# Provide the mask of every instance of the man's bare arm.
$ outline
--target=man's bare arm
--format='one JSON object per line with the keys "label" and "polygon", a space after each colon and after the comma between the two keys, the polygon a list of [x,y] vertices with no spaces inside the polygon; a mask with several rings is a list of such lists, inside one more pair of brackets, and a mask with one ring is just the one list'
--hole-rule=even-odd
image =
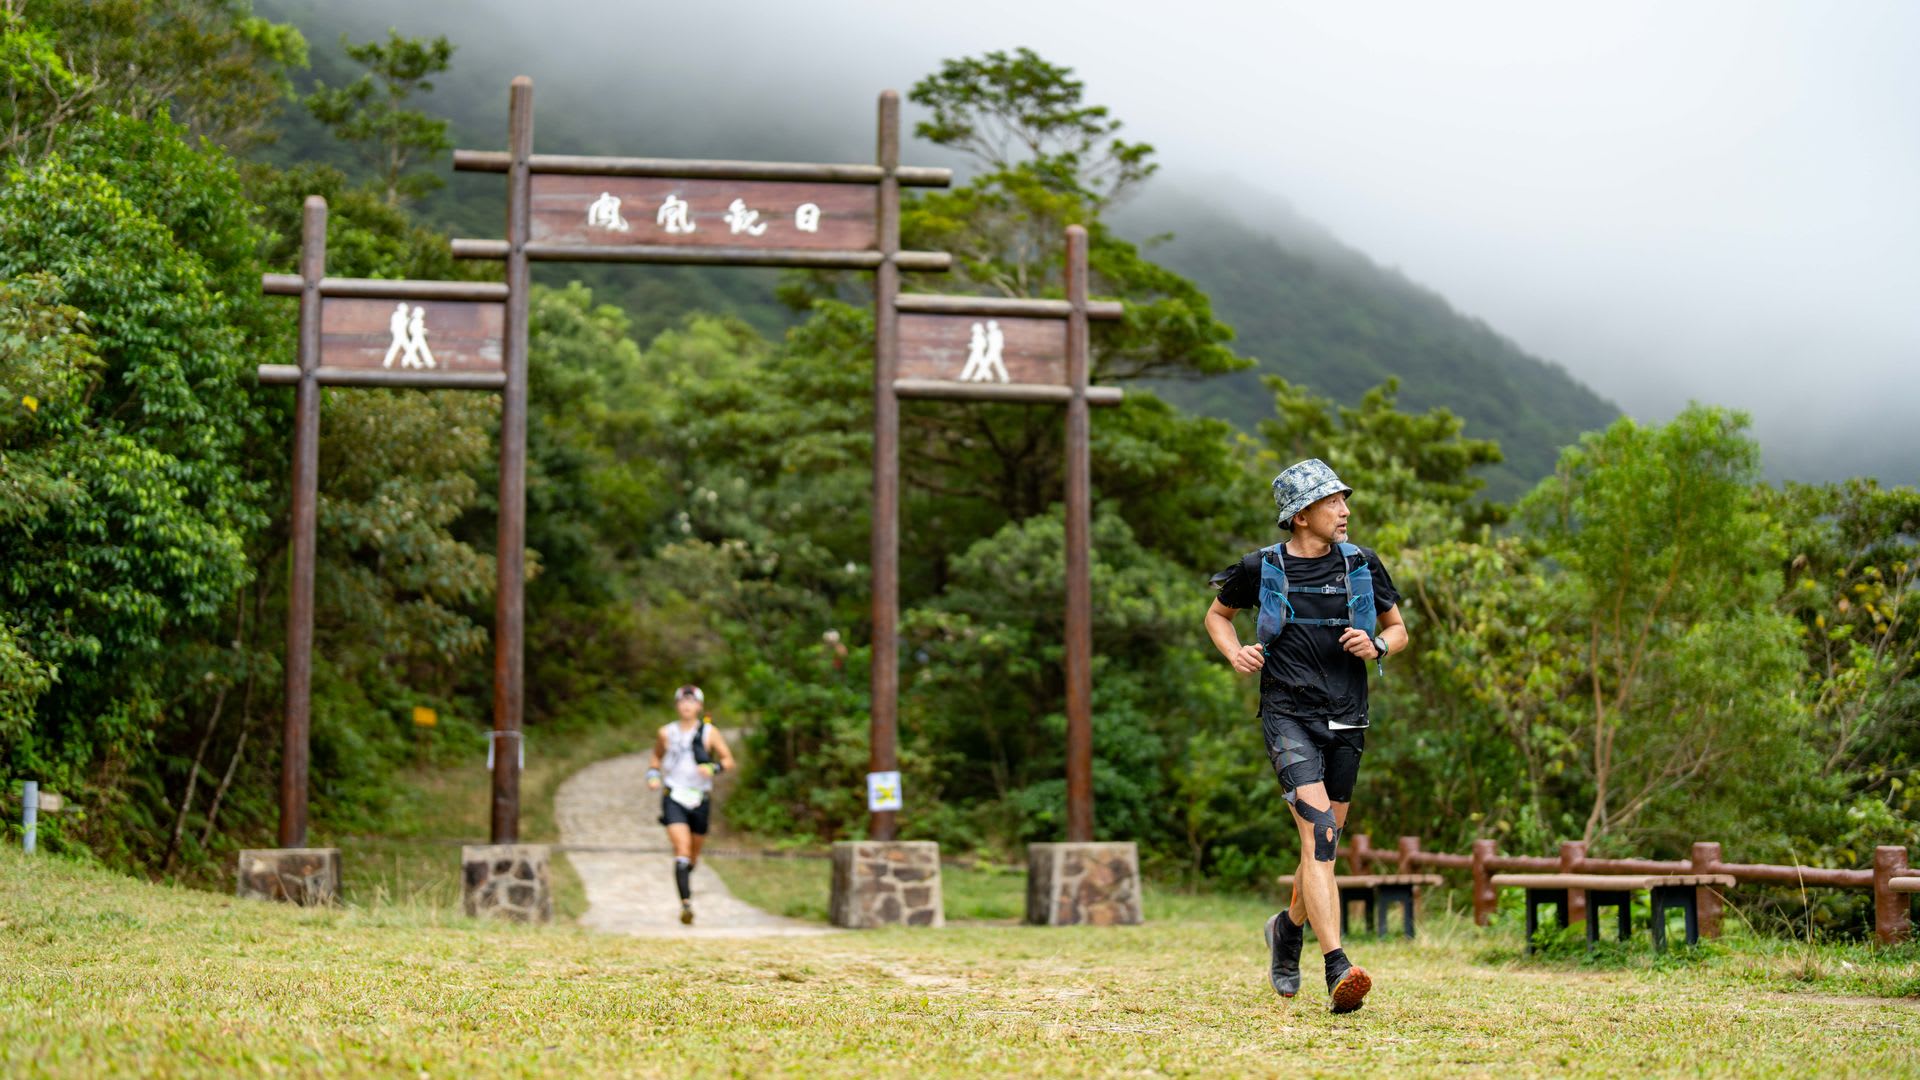
{"label": "man's bare arm", "polygon": [[[1397,604],[1379,615],[1376,631],[1379,637],[1386,641],[1390,655],[1398,655],[1404,651],[1409,641],[1408,632]],[[1364,660],[1374,660],[1379,654],[1366,632],[1350,626],[1341,636],[1341,645],[1348,652]]]}
{"label": "man's bare arm", "polygon": [[1259,671],[1265,662],[1264,652],[1259,644],[1241,645],[1232,620],[1236,609],[1227,607],[1215,598],[1205,617],[1205,627],[1210,638],[1238,674],[1247,675]]}

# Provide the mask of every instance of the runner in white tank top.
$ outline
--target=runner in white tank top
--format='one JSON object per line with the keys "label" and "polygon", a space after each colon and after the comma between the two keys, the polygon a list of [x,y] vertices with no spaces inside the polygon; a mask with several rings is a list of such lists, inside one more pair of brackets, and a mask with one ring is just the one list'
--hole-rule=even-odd
{"label": "runner in white tank top", "polygon": [[705,716],[703,691],[689,683],[674,692],[679,719],[658,729],[646,781],[651,790],[664,789],[659,822],[666,827],[674,851],[676,888],[682,904],[681,923],[690,924],[693,920],[690,879],[710,823],[713,777],[735,764],[725,740]]}

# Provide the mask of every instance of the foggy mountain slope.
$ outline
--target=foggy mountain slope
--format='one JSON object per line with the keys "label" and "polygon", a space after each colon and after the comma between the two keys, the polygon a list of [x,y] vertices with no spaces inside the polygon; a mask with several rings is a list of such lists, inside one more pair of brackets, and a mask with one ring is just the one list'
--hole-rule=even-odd
{"label": "foggy mountain slope", "polygon": [[1279,201],[1227,181],[1204,185],[1160,177],[1115,216],[1122,233],[1141,241],[1171,232],[1171,240],[1151,246],[1152,258],[1192,279],[1213,298],[1216,314],[1238,331],[1236,350],[1260,362],[1255,369],[1202,382],[1163,385],[1163,394],[1192,410],[1230,420],[1248,430],[1270,415],[1271,397],[1259,383],[1260,376],[1274,373],[1346,404],[1391,376],[1400,379],[1400,406],[1412,412],[1442,405],[1465,419],[1467,435],[1498,440],[1507,460],[1487,472],[1489,496],[1509,501],[1552,471],[1559,449],[1616,418],[1620,411],[1559,366],[1527,354],[1482,322],[1456,312],[1445,299],[1348,247]]}

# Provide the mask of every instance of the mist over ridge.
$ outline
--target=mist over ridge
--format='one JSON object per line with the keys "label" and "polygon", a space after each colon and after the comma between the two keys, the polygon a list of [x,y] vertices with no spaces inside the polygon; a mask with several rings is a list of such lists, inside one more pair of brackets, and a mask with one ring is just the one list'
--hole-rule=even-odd
{"label": "mist over ridge", "polygon": [[[1337,259],[1344,250],[1427,290],[1522,353],[1544,358],[1641,420],[1663,421],[1693,398],[1751,411],[1769,477],[1817,480],[1869,474],[1889,483],[1920,481],[1920,434],[1905,419],[1920,399],[1912,364],[1920,339],[1886,317],[1894,297],[1913,294],[1912,260],[1854,265],[1842,251],[1847,206],[1806,207],[1794,223],[1763,201],[1798,175],[1788,162],[1715,193],[1714,156],[1804,123],[1787,86],[1776,100],[1743,93],[1752,56],[1772,57],[1804,20],[1767,7],[1735,38],[1696,43],[1697,72],[1676,63],[1658,35],[1704,35],[1712,19],[1629,4],[1607,19],[1506,14],[1515,35],[1475,51],[1448,37],[1454,80],[1431,87],[1433,101],[1406,93],[1428,59],[1405,52],[1403,36],[1438,19],[1381,15],[1374,42],[1354,38],[1348,16],[1203,2],[1175,24],[1126,5],[1108,5],[1091,25],[1086,4],[1041,9],[989,0],[952,19],[866,0],[807,9],[750,1],[717,15],[581,1],[533,9],[499,0],[420,0],[393,8],[364,1],[267,0],[259,10],[307,30],[322,78],[342,30],[359,40],[385,33],[446,34],[460,49],[428,106],[453,118],[460,146],[503,145],[506,81],[522,72],[536,79],[536,144],[542,151],[805,160],[871,160],[874,98],[884,86],[904,91],[944,58],[1025,43],[1084,78],[1089,101],[1111,105],[1132,137],[1155,143],[1167,171],[1140,195],[1141,207],[1175,195],[1207,218],[1233,217],[1292,252]],[[491,178],[460,176],[426,211],[439,224],[498,234],[498,196]],[[1553,81],[1579,32],[1591,35],[1594,63],[1650,64],[1645,92]],[[762,327],[776,325],[771,274],[741,272],[721,286],[660,286],[652,295],[696,288],[709,298],[734,294]],[[1530,130],[1485,80],[1525,73],[1564,119]],[[1474,122],[1512,143],[1472,156],[1468,137],[1449,158],[1441,136],[1470,115],[1437,113],[1442,103],[1485,110]],[[1863,206],[1850,212],[1876,253],[1920,234],[1920,213],[1873,219]],[[1625,185],[1636,169],[1659,191],[1726,204],[1726,221],[1688,204],[1639,206],[1653,196]],[[1526,170],[1557,158],[1581,163],[1591,175],[1560,192]],[[1248,42],[1218,40],[1226,19],[1267,43],[1264,62],[1246,62]],[[960,164],[909,135],[916,110],[907,106],[909,162]],[[1816,102],[1839,94],[1809,60],[1802,73]],[[1608,166],[1608,135],[1651,156]],[[1803,36],[1823,56],[1851,24]],[[1375,76],[1399,97],[1369,97],[1359,72]],[[1347,82],[1330,73],[1344,60],[1357,72]],[[1210,293],[1222,287],[1184,264]],[[1865,112],[1850,128],[1885,119]],[[1282,355],[1261,358],[1284,374]],[[1891,181],[1860,181],[1863,194]]]}

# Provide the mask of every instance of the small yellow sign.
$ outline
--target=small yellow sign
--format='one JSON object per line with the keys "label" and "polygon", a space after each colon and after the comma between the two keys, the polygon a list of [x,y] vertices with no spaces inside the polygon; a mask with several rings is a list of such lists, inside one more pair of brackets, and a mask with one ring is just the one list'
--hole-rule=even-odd
{"label": "small yellow sign", "polygon": [[412,712],[413,722],[416,727],[433,727],[437,725],[437,713],[434,709],[422,706],[415,706]]}

